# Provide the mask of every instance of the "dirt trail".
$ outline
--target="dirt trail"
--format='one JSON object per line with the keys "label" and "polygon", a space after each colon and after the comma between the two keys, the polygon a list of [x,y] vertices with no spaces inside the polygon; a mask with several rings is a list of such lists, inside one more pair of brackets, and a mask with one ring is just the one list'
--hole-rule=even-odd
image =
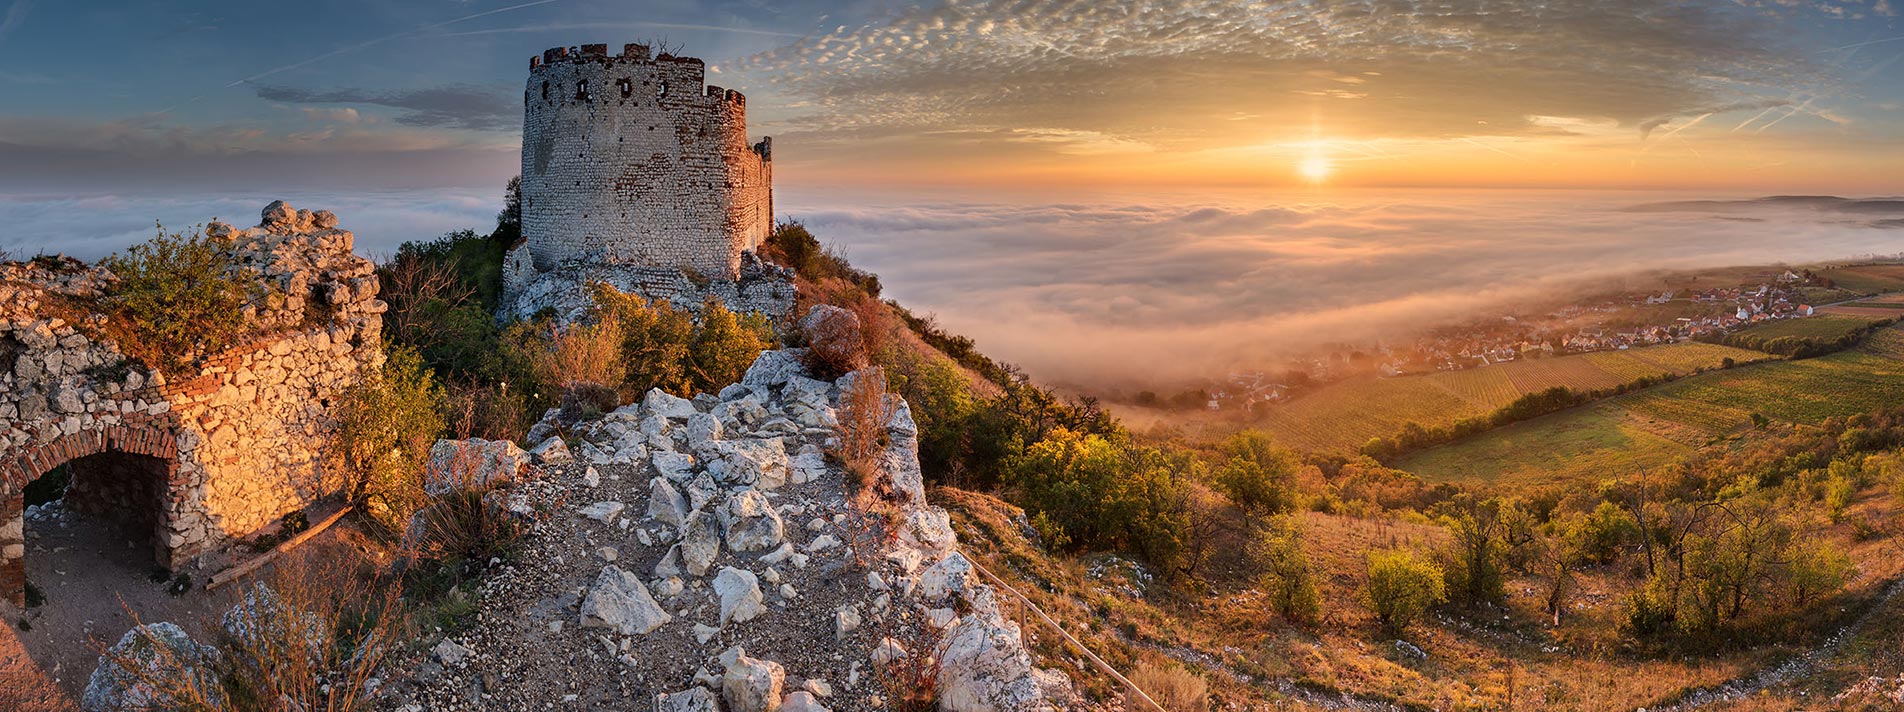
{"label": "dirt trail", "polygon": [[0,710],[73,710],[96,665],[100,649],[115,642],[138,621],[173,621],[199,639],[205,639],[205,625],[229,604],[230,588],[208,596],[201,586],[208,573],[189,570],[195,582],[190,592],[179,597],[166,593],[166,583],[153,580],[154,563],[148,542],[130,538],[111,524],[50,509],[27,521],[27,577],[44,594],[45,602],[24,612],[0,602],[0,613],[6,624],[0,635]]}

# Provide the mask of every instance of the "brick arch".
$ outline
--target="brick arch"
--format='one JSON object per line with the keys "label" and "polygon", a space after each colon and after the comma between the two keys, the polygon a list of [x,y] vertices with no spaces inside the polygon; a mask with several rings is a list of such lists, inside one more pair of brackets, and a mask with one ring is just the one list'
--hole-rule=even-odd
{"label": "brick arch", "polygon": [[153,542],[155,556],[164,562],[168,557],[162,532],[167,517],[162,504],[167,492],[173,491],[179,470],[177,440],[170,430],[153,426],[115,424],[64,435],[50,441],[33,445],[0,460],[0,593],[19,608],[25,604],[25,558],[24,497],[26,485],[60,465],[92,455],[118,453],[149,457],[163,461],[165,465],[162,481],[155,483],[161,499],[155,502]]}
{"label": "brick arch", "polygon": [[50,470],[78,458],[108,452],[118,452],[176,461],[178,454],[176,439],[170,430],[151,426],[117,424],[61,436],[49,442],[29,446],[19,453],[0,461],[0,491],[20,489]]}

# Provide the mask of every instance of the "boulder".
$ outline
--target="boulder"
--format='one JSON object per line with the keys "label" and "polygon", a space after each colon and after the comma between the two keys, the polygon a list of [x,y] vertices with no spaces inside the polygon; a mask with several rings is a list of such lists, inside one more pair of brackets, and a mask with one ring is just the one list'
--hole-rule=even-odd
{"label": "boulder", "polygon": [[262,210],[260,225],[267,227],[281,225],[288,226],[297,221],[297,211],[282,200],[274,200]]}
{"label": "boulder", "polygon": [[865,366],[867,361],[859,317],[852,312],[832,305],[820,304],[814,306],[798,323],[807,338],[806,362],[813,365],[816,370],[838,373],[849,372]]}
{"label": "boulder", "polygon": [[648,515],[656,520],[674,527],[678,531],[682,529],[686,523],[688,509],[686,501],[678,491],[662,476],[651,479],[649,496]]}
{"label": "boulder", "polygon": [[663,693],[656,696],[655,704],[657,712],[721,712],[717,698],[705,688],[696,686],[677,693]]}
{"label": "boulder", "polygon": [[961,553],[953,552],[927,568],[920,574],[918,582],[918,594],[924,600],[930,602],[939,602],[965,592],[973,575],[972,563]]}
{"label": "boulder", "polygon": [[642,403],[642,410],[652,417],[656,416],[673,420],[685,420],[698,412],[691,401],[667,393],[656,387],[647,393]]}
{"label": "boulder", "polygon": [[813,693],[803,690],[790,693],[780,708],[781,712],[832,712],[829,708],[823,707]]}
{"label": "boulder", "polygon": [[1019,627],[999,614],[987,588],[975,605],[973,614],[961,617],[945,634],[945,644],[938,664],[939,709],[948,712],[995,712],[1050,709],[1050,700],[1062,696],[1047,688],[1060,683],[1062,675],[1053,676],[1036,669],[1021,639]]}
{"label": "boulder", "polygon": [[438,440],[431,449],[428,463],[425,470],[425,492],[437,496],[459,489],[477,491],[515,481],[529,461],[528,455],[512,442],[503,440],[492,441],[479,439],[461,440]]}
{"label": "boulder", "polygon": [[431,650],[433,656],[444,665],[454,667],[459,665],[477,652],[449,638],[444,638],[435,646]]}
{"label": "boulder", "polygon": [[684,430],[687,440],[686,445],[692,449],[697,448],[708,441],[722,439],[724,430],[722,421],[713,414],[697,412],[688,418]]}
{"label": "boulder", "polygon": [[719,505],[717,513],[722,525],[727,546],[735,552],[752,552],[778,547],[785,539],[783,522],[777,512],[762,493],[756,490],[748,489],[732,495]]}
{"label": "boulder", "polygon": [[612,564],[604,566],[580,607],[581,623],[584,627],[602,627],[616,629],[621,635],[639,635],[648,633],[670,621],[672,617],[657,604],[646,587],[638,577]]}
{"label": "boulder", "polygon": [[565,441],[559,437],[549,437],[527,452],[535,463],[545,465],[558,465],[573,462],[574,458]]}
{"label": "boulder", "polygon": [[780,708],[785,675],[783,667],[774,661],[757,659],[747,656],[739,646],[722,653],[721,659],[726,669],[721,681],[723,696],[729,712],[775,712]]}
{"label": "boulder", "polygon": [[625,509],[625,504],[618,501],[599,501],[577,510],[579,514],[600,523],[609,523]]}
{"label": "boulder", "polygon": [[759,588],[757,578],[752,572],[731,567],[723,567],[713,581],[713,589],[719,600],[721,613],[719,622],[724,626],[730,622],[742,623],[752,619],[764,612],[763,596]]}
{"label": "boulder", "polygon": [[669,450],[655,450],[649,459],[660,475],[674,482],[683,482],[693,476],[693,469],[695,465],[695,458],[690,455]]}
{"label": "boulder", "polygon": [[155,689],[148,681],[161,680],[193,690],[216,710],[231,709],[215,669],[219,655],[214,648],[196,643],[179,627],[168,621],[133,627],[101,657],[81,697],[80,706],[84,712],[113,712],[130,709],[167,709],[185,704],[187,700],[177,699],[172,690]]}
{"label": "boulder", "polygon": [[703,510],[696,510],[689,515],[687,523],[682,532],[682,540],[679,545],[682,562],[689,574],[699,577],[705,574],[720,551],[721,537],[715,515]]}
{"label": "boulder", "polygon": [[763,398],[749,391],[749,395],[730,401],[724,401],[712,409],[709,413],[722,422],[724,429],[728,431],[741,431],[751,427],[765,420],[768,412]]}
{"label": "boulder", "polygon": [[301,641],[307,656],[315,662],[329,641],[329,633],[316,616],[308,611],[300,610],[284,602],[272,588],[257,584],[246,591],[244,597],[221,616],[220,627],[232,640],[241,641],[256,649],[276,649]]}
{"label": "boulder", "polygon": [[804,370],[802,363],[804,352],[803,348],[763,351],[750,366],[741,381],[742,385],[762,389],[777,387],[785,384],[790,377],[801,374]]}
{"label": "boulder", "polygon": [[782,441],[777,438],[747,438],[734,440],[710,441],[706,453],[718,459],[720,465],[717,477],[724,483],[730,485],[749,485],[768,490],[776,489],[786,484],[788,477],[788,458]]}

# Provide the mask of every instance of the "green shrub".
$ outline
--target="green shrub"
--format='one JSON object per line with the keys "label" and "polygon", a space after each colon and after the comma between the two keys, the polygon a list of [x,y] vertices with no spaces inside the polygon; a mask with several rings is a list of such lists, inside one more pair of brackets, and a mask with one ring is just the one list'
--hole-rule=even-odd
{"label": "green shrub", "polygon": [[414,512],[424,504],[421,475],[431,447],[446,426],[442,410],[445,394],[414,350],[399,347],[391,349],[382,371],[370,375],[346,391],[336,412],[338,425],[330,455],[347,477],[353,497],[363,502],[370,516],[394,532],[401,532]]}
{"label": "green shrub", "polygon": [[689,345],[684,367],[692,392],[715,392],[728,385],[739,381],[761,352],[772,347],[774,342],[771,325],[765,317],[758,314],[737,315],[717,301],[708,300],[700,315],[700,322]]}
{"label": "green shrub", "polygon": [[1296,508],[1293,481],[1300,462],[1294,453],[1278,446],[1264,433],[1252,430],[1236,434],[1225,442],[1222,450],[1229,460],[1216,472],[1215,483],[1235,505],[1252,513],[1277,513]]}
{"label": "green shrub", "polygon": [[1060,426],[1008,464],[1007,484],[1016,492],[1019,503],[1035,516],[1044,516],[1046,540],[1067,539],[1074,548],[1133,549],[1155,564],[1170,567],[1183,550],[1188,511],[1184,499],[1190,495],[1177,473],[1188,463],[1170,458],[1156,449],[1135,447],[1093,434],[1080,434]]}
{"label": "green shrub", "polygon": [[1261,576],[1261,582],[1273,607],[1280,616],[1293,622],[1313,623],[1321,611],[1320,594],[1310,560],[1303,548],[1303,532],[1300,521],[1293,515],[1282,515],[1272,519],[1257,532],[1249,553]]}
{"label": "green shrub", "polygon": [[1792,547],[1785,573],[1789,597],[1795,605],[1806,605],[1822,595],[1837,591],[1848,580],[1852,567],[1849,557],[1843,550],[1823,540],[1814,539],[1802,542]]}
{"label": "green shrub", "polygon": [[247,330],[244,308],[253,291],[250,281],[233,270],[234,258],[230,241],[193,234],[167,233],[161,228],[156,238],[105,259],[102,264],[120,279],[101,300],[101,305],[113,318],[115,327],[127,330],[127,338],[118,339],[121,348],[133,357],[168,372],[180,373],[199,358],[234,346]]}
{"label": "green shrub", "polygon": [[622,339],[620,350],[626,372],[622,384],[627,392],[636,397],[655,387],[679,395],[691,395],[693,385],[686,373],[687,356],[695,328],[691,315],[663,301],[651,302],[639,295],[623,293],[604,283],[591,286],[596,319],[619,323]]}
{"label": "green shrub", "polygon": [[1368,580],[1364,591],[1363,602],[1375,615],[1386,631],[1398,635],[1428,612],[1431,607],[1445,601],[1447,596],[1444,574],[1440,566],[1409,549],[1371,551],[1366,558]]}

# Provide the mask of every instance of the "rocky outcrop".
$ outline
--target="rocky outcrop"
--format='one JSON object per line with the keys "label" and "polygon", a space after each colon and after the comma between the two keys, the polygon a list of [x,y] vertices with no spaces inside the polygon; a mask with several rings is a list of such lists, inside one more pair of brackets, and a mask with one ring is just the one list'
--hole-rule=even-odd
{"label": "rocky outcrop", "polygon": [[[910,412],[896,400],[886,427],[894,445],[886,455],[894,498],[872,510],[850,490],[846,474],[823,454],[837,441],[841,389],[866,373],[827,383],[807,377],[799,351],[763,353],[740,384],[689,400],[655,393],[593,421],[565,425],[576,463],[531,465],[508,493],[558,515],[538,519],[518,561],[501,564],[483,586],[477,623],[451,640],[471,652],[456,666],[423,655],[391,664],[392,671],[413,670],[388,684],[386,703],[392,709],[536,709],[558,707],[747,712],[881,709],[893,694],[916,694],[888,684],[917,669],[937,678],[939,707],[959,711],[1044,710],[1067,706],[1073,698],[1064,675],[1036,668],[1017,625],[1000,613],[995,591],[975,577],[944,512],[928,505],[918,473]],[[613,513],[589,509],[608,501],[619,505]]]}
{"label": "rocky outcrop", "polygon": [[180,627],[168,622],[136,626],[104,653],[81,698],[81,709],[85,712],[114,712],[131,709],[169,709],[187,702],[203,701],[218,709],[225,709],[229,704],[215,670],[217,650],[193,641]]}

